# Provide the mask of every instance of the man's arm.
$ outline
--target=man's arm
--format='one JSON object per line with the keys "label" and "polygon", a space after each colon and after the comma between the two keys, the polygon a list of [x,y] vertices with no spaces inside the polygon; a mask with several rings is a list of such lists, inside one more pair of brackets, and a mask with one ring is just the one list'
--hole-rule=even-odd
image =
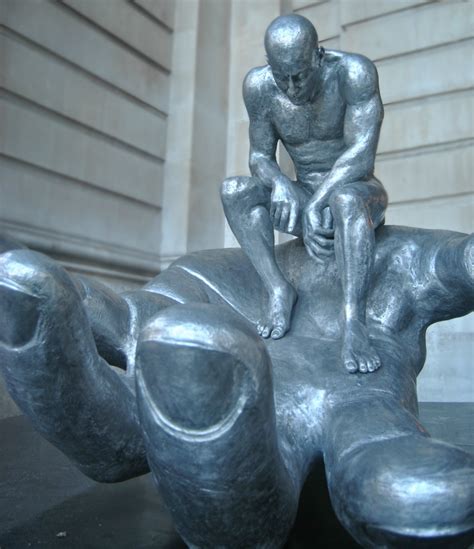
{"label": "man's arm", "polygon": [[348,60],[345,68],[344,81],[345,98],[347,103],[344,125],[344,139],[346,146],[344,153],[337,159],[329,173],[308,206],[316,205],[319,210],[327,206],[332,191],[348,183],[363,180],[369,177],[373,174],[376,152],[380,130],[383,118],[383,108],[379,92],[377,71],[371,61],[361,56],[356,56]]}
{"label": "man's arm", "polygon": [[249,139],[250,143],[249,166],[252,176],[258,179],[261,183],[272,191],[270,215],[275,228],[281,231],[293,231],[296,224],[299,206],[297,193],[292,189],[292,183],[281,171],[277,163],[275,154],[278,141],[278,137],[268,111],[268,106],[271,91],[266,89],[267,85],[264,67],[251,70],[244,79],[243,88],[243,97],[249,117]]}
{"label": "man's arm", "polygon": [[259,67],[250,71],[246,76],[243,83],[243,95],[244,101],[249,117],[249,139],[250,143],[249,160],[249,167],[252,175],[260,180],[265,186],[272,188],[275,180],[283,175],[279,169],[275,156],[278,139],[269,115],[265,99],[264,80],[263,69]]}

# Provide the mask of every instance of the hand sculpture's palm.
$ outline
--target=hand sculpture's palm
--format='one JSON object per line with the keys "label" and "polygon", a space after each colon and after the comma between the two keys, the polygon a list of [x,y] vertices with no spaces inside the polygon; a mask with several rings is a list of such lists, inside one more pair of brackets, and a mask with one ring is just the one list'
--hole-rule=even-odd
{"label": "hand sculpture's palm", "polygon": [[[148,460],[184,540],[197,547],[278,547],[284,543],[293,522],[302,484],[315,463],[324,458],[332,502],[341,522],[365,546],[394,546],[446,540],[452,546],[465,544],[472,522],[472,457],[457,448],[431,440],[416,419],[416,376],[424,363],[424,333],[429,323],[467,313],[471,307],[472,287],[464,261],[472,244],[461,234],[387,228],[379,230],[374,278],[367,311],[372,343],[382,360],[380,371],[369,376],[348,374],[340,360],[341,287],[333,260],[319,266],[308,257],[300,240],[281,247],[276,251],[281,268],[300,295],[293,314],[292,329],[282,340],[262,342],[254,329],[265,296],[259,278],[244,255],[238,250],[209,251],[183,258],[142,290],[118,296],[87,281],[72,280],[51,260],[23,249],[5,253],[0,259],[0,302],[6,310],[0,324],[2,370],[12,395],[42,433],[75,461],[85,473],[101,481],[116,481],[146,472]],[[454,269],[451,288],[446,286],[450,264]],[[122,374],[104,361],[127,369]]]}

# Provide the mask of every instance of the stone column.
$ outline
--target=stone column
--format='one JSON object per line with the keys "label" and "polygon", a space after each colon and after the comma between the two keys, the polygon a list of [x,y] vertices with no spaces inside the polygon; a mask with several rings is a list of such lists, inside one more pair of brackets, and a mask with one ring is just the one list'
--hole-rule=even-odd
{"label": "stone column", "polygon": [[186,253],[187,246],[189,201],[192,172],[193,125],[196,96],[196,73],[199,1],[176,0],[175,29],[172,62],[172,71],[173,75],[171,84],[166,156],[163,193],[163,206],[161,248],[161,269],[165,268],[176,258]]}
{"label": "stone column", "polygon": [[[227,176],[249,174],[248,161],[248,119],[242,97],[242,82],[247,72],[253,67],[266,64],[263,42],[264,33],[269,23],[281,13],[280,0],[260,0],[256,2],[249,0],[232,0],[230,27],[229,99],[227,142]],[[225,233],[225,246],[238,246],[236,241],[229,227],[226,222]]]}

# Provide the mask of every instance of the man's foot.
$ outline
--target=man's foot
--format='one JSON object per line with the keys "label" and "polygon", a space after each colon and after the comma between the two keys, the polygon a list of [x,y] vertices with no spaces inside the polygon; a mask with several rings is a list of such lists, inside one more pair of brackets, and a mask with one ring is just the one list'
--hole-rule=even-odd
{"label": "man's foot", "polygon": [[342,360],[347,370],[352,373],[360,372],[365,373],[372,372],[378,369],[381,365],[381,361],[377,353],[373,348],[370,343],[366,326],[361,322],[357,320],[351,320],[346,323],[344,337],[342,352]]}
{"label": "man's foot", "polygon": [[257,326],[258,333],[264,338],[281,339],[290,328],[291,316],[294,305],[297,299],[297,294],[294,288],[289,283],[288,285],[275,288],[270,292],[266,318],[260,320]]}

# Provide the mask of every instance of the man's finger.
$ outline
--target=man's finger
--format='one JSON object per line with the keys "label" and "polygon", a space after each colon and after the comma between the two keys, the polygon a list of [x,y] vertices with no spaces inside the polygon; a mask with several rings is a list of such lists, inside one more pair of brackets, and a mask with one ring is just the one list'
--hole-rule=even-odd
{"label": "man's finger", "polygon": [[305,243],[308,247],[309,246],[313,253],[314,254],[320,259],[331,256],[333,254],[333,250],[331,248],[331,250],[321,247],[314,239],[314,237],[309,237]]}
{"label": "man's finger", "polygon": [[318,255],[318,249],[317,245],[313,242],[311,238],[310,237],[306,239],[305,239],[304,243],[305,243],[306,248],[311,251],[311,256]]}
{"label": "man's finger", "polygon": [[290,209],[289,205],[284,205],[282,209],[279,226],[281,231],[285,231],[287,228],[288,221],[290,210]]}
{"label": "man's finger", "polygon": [[320,235],[324,237],[332,238],[334,235],[334,230],[325,228],[320,225],[317,225],[314,229],[313,233]]}
{"label": "man's finger", "polygon": [[273,223],[275,227],[275,228],[279,228],[280,223],[280,219],[282,210],[282,205],[281,203],[277,203],[275,206],[275,209],[273,217]]}
{"label": "man's finger", "polygon": [[327,238],[316,233],[312,235],[311,235],[310,239],[317,243],[319,246],[325,249],[333,249],[334,247],[334,240],[329,238]]}
{"label": "man's finger", "polygon": [[333,217],[331,211],[329,207],[325,207],[322,213],[322,227],[327,230],[332,230],[333,232]]}
{"label": "man's finger", "polygon": [[324,262],[323,261],[313,250],[312,245],[310,241],[306,242],[305,240],[305,246],[308,253],[315,261],[322,264]]}
{"label": "man's finger", "polygon": [[297,206],[296,205],[292,205],[290,212],[289,220],[288,225],[288,230],[289,232],[293,232],[295,228],[297,220],[298,210]]}
{"label": "man's finger", "polygon": [[276,204],[272,201],[270,204],[270,217],[273,221],[274,218],[276,206]]}
{"label": "man's finger", "polygon": [[327,257],[331,255],[332,255],[333,251],[322,247],[312,238],[310,237],[308,240],[308,242],[314,252],[315,253],[319,256]]}
{"label": "man's finger", "polygon": [[322,247],[313,241],[312,244],[313,248],[319,257],[329,257],[333,255],[334,251],[331,249],[327,249]]}

